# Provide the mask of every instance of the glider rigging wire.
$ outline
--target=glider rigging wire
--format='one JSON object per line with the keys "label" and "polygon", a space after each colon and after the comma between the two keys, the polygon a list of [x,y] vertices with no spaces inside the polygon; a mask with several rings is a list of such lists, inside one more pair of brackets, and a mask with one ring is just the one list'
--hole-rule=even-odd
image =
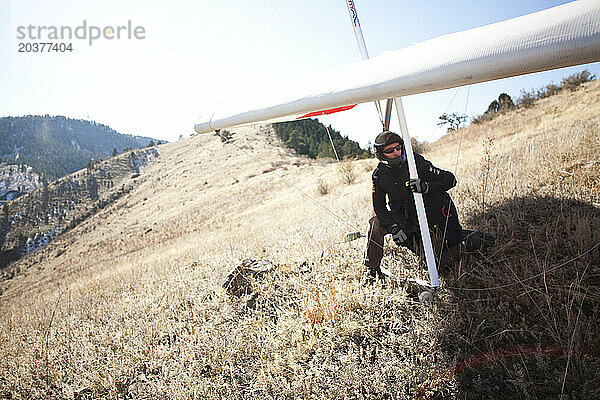
{"label": "glider rigging wire", "polygon": [[445,110],[444,113],[447,113],[455,98],[461,87],[457,87],[455,92],[453,96]]}
{"label": "glider rigging wire", "polygon": [[567,265],[581,258],[590,253],[594,250],[600,246],[600,241],[583,253],[578,255],[571,259],[553,267],[541,273],[513,282],[506,284],[491,287],[483,288],[473,288],[451,287],[445,287],[448,289],[466,291],[485,291],[501,289],[516,285],[542,276]]}
{"label": "glider rigging wire", "polygon": [[340,163],[340,159],[339,158],[333,141],[328,127],[325,124],[325,127],[327,131],[332,147],[336,158],[338,163]]}
{"label": "glider rigging wire", "polygon": [[[285,183],[292,188],[297,191],[312,202],[346,225],[354,229],[356,227],[325,206],[320,203],[295,185],[287,180],[282,175],[277,176]],[[239,150],[241,151],[253,160],[256,160],[256,156],[255,158],[244,149],[236,145],[235,142],[229,142],[233,145]],[[219,132],[215,131],[219,137],[224,138]]]}
{"label": "glider rigging wire", "polygon": [[276,10],[272,16],[271,17],[262,35],[260,40],[257,44],[255,48],[261,47],[264,42],[267,35],[270,29],[277,17],[285,1],[286,0],[281,0]]}
{"label": "glider rigging wire", "polygon": [[[445,238],[447,231],[448,222],[450,215],[450,205],[452,200],[449,199],[447,207],[448,212],[446,216],[446,220],[442,240],[440,244],[440,248],[438,262],[439,265],[442,255]],[[457,171],[462,143],[462,141],[464,134],[464,130],[461,129],[458,146],[456,159],[455,166],[454,170]],[[468,106],[471,85],[469,85],[468,88],[465,105],[465,110],[463,114],[467,114],[466,113]],[[447,108],[446,113],[449,108],[454,98],[458,92],[458,88]]]}
{"label": "glider rigging wire", "polygon": [[429,21],[431,25],[439,31],[439,33],[443,34],[444,33],[442,29],[434,22],[432,18],[430,18],[428,14],[427,14],[420,8],[411,0],[406,0]]}
{"label": "glider rigging wire", "polygon": [[[293,189],[297,191],[314,204],[321,208],[336,219],[352,229],[356,229],[357,226],[352,224],[347,220],[341,217],[336,213],[331,210],[327,207],[319,202],[292,183],[280,175],[277,175],[283,182]],[[252,160],[256,160],[256,158],[243,148],[239,146],[234,142],[229,142],[235,147],[242,152]],[[219,131],[214,131],[218,136],[223,139],[224,138]],[[382,248],[384,247],[378,243],[373,241],[374,244]]]}

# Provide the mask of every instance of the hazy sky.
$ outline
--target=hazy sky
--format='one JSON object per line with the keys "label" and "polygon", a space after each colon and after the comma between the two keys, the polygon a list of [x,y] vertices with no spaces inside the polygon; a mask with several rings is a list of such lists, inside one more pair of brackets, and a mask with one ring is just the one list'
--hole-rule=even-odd
{"label": "hazy sky", "polygon": [[[218,102],[244,88],[247,82],[255,83],[286,80],[360,60],[344,0],[263,0],[259,1],[215,0],[128,1],[120,0],[84,1],[0,0],[0,115],[50,114],[94,120],[108,125],[120,132],[170,140],[193,133],[194,123]],[[433,37],[480,26],[548,8],[568,2],[557,0],[507,0],[500,2],[464,0],[391,0],[377,1],[355,0],[370,56],[376,56],[387,50],[396,50]],[[503,91],[517,98],[521,89],[540,86],[586,68],[600,76],[600,64],[593,64],[407,97],[404,101],[410,133],[421,140],[433,140],[444,132],[436,126],[438,116],[445,112],[465,112],[470,115],[479,114]],[[85,21],[87,26],[116,29],[131,22],[132,27],[143,27],[144,39],[127,39],[125,30],[121,39],[90,41],[77,39],[52,41],[72,44],[73,52],[18,53],[19,43],[41,41],[18,38],[18,26],[66,26],[75,29]],[[350,137],[364,144],[381,129],[373,104],[369,103],[347,112],[323,120]]]}

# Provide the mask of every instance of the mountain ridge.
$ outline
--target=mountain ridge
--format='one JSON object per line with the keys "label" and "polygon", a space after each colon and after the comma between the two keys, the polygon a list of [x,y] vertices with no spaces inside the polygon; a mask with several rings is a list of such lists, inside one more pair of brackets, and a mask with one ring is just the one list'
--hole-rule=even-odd
{"label": "mountain ridge", "polygon": [[38,174],[45,174],[49,181],[84,168],[87,162],[93,159],[102,159],[111,155],[115,148],[119,154],[127,148],[136,148],[145,147],[154,139],[145,137],[121,134],[106,125],[92,121],[67,118],[62,116],[36,115],[30,115],[19,117],[0,117],[0,162],[24,164],[33,167]]}

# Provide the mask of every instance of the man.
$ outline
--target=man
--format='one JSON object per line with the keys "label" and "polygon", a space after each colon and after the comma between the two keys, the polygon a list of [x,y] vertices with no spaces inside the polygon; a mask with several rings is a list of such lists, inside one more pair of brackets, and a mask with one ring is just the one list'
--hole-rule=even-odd
{"label": "man", "polygon": [[372,175],[373,187],[372,200],[376,216],[370,220],[364,262],[368,268],[370,277],[383,277],[380,268],[380,263],[383,256],[384,235],[391,234],[396,245],[406,247],[416,253],[420,248],[421,239],[413,192],[422,193],[429,226],[439,232],[442,237],[440,243],[433,250],[439,253],[436,258],[439,266],[444,267],[460,256],[461,250],[470,251],[478,250],[487,242],[494,241],[492,236],[476,232],[463,230],[459,222],[456,209],[447,191],[456,185],[456,179],[452,173],[438,168],[419,154],[414,154],[419,179],[410,179],[403,140],[399,135],[385,130],[376,137],[374,145],[375,153],[380,162]]}

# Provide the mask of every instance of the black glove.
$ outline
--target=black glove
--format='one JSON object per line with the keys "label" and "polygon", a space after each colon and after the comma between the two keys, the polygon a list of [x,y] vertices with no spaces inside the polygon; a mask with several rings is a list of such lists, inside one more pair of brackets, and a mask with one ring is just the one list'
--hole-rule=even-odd
{"label": "black glove", "polygon": [[396,245],[400,246],[406,242],[407,238],[407,236],[403,231],[397,224],[393,224],[390,230],[390,232],[394,241]]}
{"label": "black glove", "polygon": [[429,183],[424,181],[422,181],[419,179],[410,179],[410,181],[406,182],[406,185],[409,186],[412,192],[425,194],[428,192],[429,188]]}

